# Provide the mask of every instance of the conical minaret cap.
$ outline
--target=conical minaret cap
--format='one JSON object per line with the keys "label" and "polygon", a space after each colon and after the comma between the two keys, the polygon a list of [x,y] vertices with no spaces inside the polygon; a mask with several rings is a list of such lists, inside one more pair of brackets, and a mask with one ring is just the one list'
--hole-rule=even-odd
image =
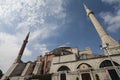
{"label": "conical minaret cap", "polygon": [[26,45],[27,44],[30,33],[29,31],[26,37],[20,50],[19,55],[22,55]]}
{"label": "conical minaret cap", "polygon": [[30,33],[29,31],[24,41],[28,41],[28,40]]}
{"label": "conical minaret cap", "polygon": [[83,4],[85,9],[85,10],[87,14],[88,17],[91,12],[93,15],[93,12],[87,7],[85,3]]}

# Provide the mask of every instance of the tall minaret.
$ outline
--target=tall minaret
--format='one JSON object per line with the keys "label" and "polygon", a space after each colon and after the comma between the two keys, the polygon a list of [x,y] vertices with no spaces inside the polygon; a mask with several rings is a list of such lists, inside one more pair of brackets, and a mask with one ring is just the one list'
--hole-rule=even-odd
{"label": "tall minaret", "polygon": [[17,63],[21,62],[21,58],[23,54],[25,48],[28,41],[29,36],[30,32],[29,32],[26,37],[25,40],[24,40],[20,50],[18,55],[15,61],[15,63]]}
{"label": "tall minaret", "polygon": [[[11,66],[3,76],[1,80],[8,80],[8,78],[14,75],[15,77],[17,73],[17,75],[20,74],[22,73],[20,72],[24,69],[22,68],[25,68],[26,64],[21,61],[21,58],[23,54],[25,48],[28,41],[29,36],[30,32],[29,32],[26,37],[25,40],[24,40],[18,55],[14,62]],[[19,66],[20,66],[20,67],[19,68]]]}
{"label": "tall minaret", "polygon": [[114,54],[118,54],[119,51],[120,53],[120,44],[107,33],[102,26],[98,21],[94,15],[94,14],[84,3],[84,7],[86,11],[88,17],[89,17],[93,24],[95,28],[98,33],[100,38],[101,38],[102,44],[102,45],[109,44],[109,45],[108,48],[109,46],[108,50],[110,51],[110,55]]}

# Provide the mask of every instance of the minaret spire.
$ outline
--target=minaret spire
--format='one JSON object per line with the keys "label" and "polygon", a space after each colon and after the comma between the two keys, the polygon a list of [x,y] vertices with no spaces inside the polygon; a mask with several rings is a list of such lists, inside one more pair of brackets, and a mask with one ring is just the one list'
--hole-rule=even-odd
{"label": "minaret spire", "polygon": [[90,13],[95,14],[84,4],[83,4],[87,14],[88,17]]}
{"label": "minaret spire", "polygon": [[28,41],[28,40],[30,33],[31,32],[29,32],[26,37],[25,40],[24,40],[20,50],[18,55],[15,61],[15,63],[17,63],[21,62],[21,58],[23,54],[25,48]]}
{"label": "minaret spire", "polygon": [[109,55],[114,54],[118,54],[118,53],[120,50],[119,48],[118,51],[113,48],[115,48],[120,46],[120,44],[107,33],[99,22],[94,15],[94,13],[84,4],[83,4],[86,11],[87,15],[90,19],[94,26],[99,35],[100,39],[101,37],[102,45],[107,44],[109,44],[109,49],[111,54]]}
{"label": "minaret spire", "polygon": [[100,37],[102,37],[104,35],[108,35],[106,31],[104,30],[102,26],[95,17],[93,12],[84,4],[84,5],[87,15],[91,20],[97,31]]}
{"label": "minaret spire", "polygon": [[8,70],[3,76],[1,80],[8,80],[10,78],[8,77],[13,77],[13,75],[16,76],[17,75],[18,77],[18,74],[21,74],[23,69],[25,68],[26,64],[24,63],[22,63],[21,58],[23,54],[25,48],[28,41],[29,36],[30,32],[29,32],[26,37],[25,40],[24,40],[18,55],[14,62],[10,68]]}

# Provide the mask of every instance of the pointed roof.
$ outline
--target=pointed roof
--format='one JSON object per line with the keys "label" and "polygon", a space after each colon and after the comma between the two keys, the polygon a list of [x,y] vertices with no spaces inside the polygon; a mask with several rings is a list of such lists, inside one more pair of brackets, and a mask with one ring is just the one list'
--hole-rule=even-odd
{"label": "pointed roof", "polygon": [[28,41],[28,40],[30,33],[29,31],[24,41]]}
{"label": "pointed roof", "polygon": [[85,9],[85,10],[87,14],[88,17],[91,12],[93,15],[93,12],[87,7],[85,3],[83,4]]}
{"label": "pointed roof", "polygon": [[88,10],[88,8],[84,2],[83,5],[86,11],[87,8]]}
{"label": "pointed roof", "polygon": [[23,43],[19,52],[19,55],[22,55],[26,45],[27,44],[30,33],[29,31]]}

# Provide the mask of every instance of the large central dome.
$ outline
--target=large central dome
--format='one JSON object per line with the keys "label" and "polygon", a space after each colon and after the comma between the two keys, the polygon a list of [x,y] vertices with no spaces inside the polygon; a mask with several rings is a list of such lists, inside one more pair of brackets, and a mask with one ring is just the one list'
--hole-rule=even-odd
{"label": "large central dome", "polygon": [[71,47],[60,47],[58,48],[57,48],[51,51],[51,53],[55,55],[55,56],[59,56],[71,54],[74,54],[67,49],[71,49]]}

